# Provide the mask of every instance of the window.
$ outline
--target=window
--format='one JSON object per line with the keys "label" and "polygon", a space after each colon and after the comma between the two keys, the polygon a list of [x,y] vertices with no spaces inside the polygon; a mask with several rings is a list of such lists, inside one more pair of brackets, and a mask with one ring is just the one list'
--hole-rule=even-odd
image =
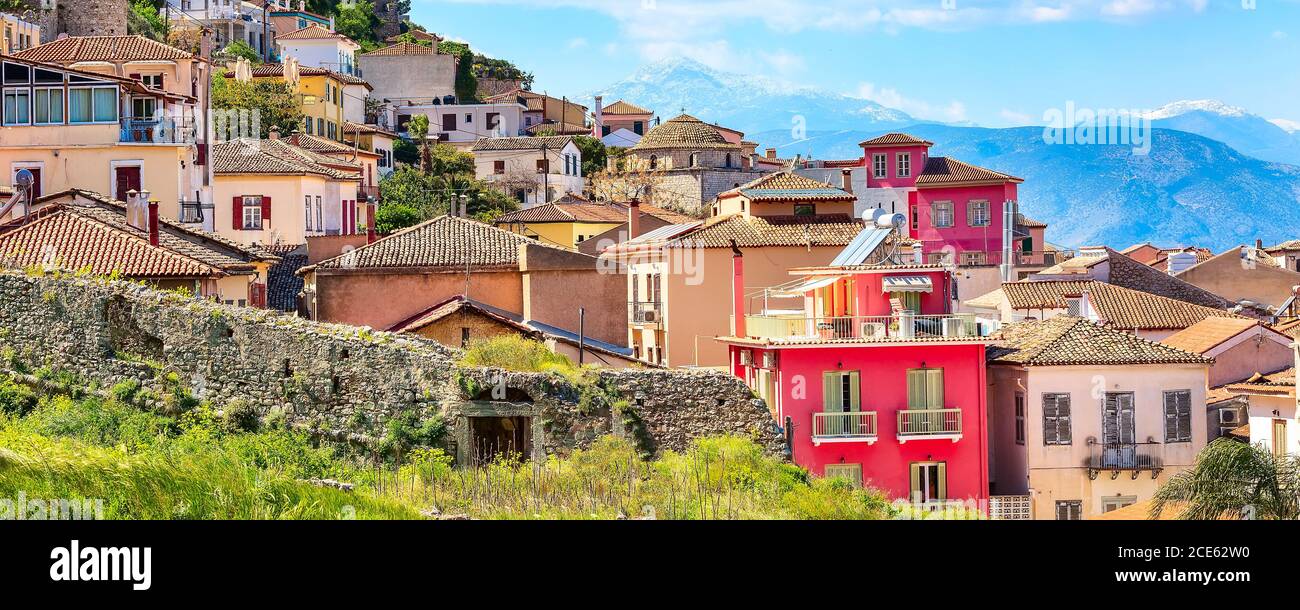
{"label": "window", "polygon": [[466,113],[464,116],[464,125],[473,125],[473,113]]}
{"label": "window", "polygon": [[794,213],[794,216],[798,217],[805,216],[816,216],[816,209],[814,204],[796,204],[793,209]]}
{"label": "window", "polygon": [[493,170],[494,174],[500,175],[505,173],[505,161],[503,160],[493,161]]}
{"label": "window", "polygon": [[313,135],[313,120],[310,116],[305,119],[305,127],[304,132],[309,135]]}
{"label": "window", "polygon": [[314,231],[314,225],[313,220],[314,216],[312,212],[312,199],[309,194],[305,199],[304,211],[305,215],[305,229],[308,233]]}
{"label": "window", "polygon": [[887,154],[883,153],[875,153],[873,156],[873,177],[877,179],[882,179],[887,178]]}
{"label": "window", "polygon": [[1071,406],[1071,396],[1067,393],[1045,393],[1042,398],[1044,445],[1072,445]]}
{"label": "window", "polygon": [[315,196],[315,209],[316,219],[315,219],[317,230],[322,232],[325,231],[323,216],[323,201],[321,196]]}
{"label": "window", "polygon": [[447,132],[457,131],[457,118],[455,114],[444,114],[442,117],[441,131]]}
{"label": "window", "polygon": [[932,226],[944,228],[953,226],[952,202],[947,201],[937,201],[932,204]]}
{"label": "window", "polygon": [[1165,434],[1165,443],[1186,442],[1192,441],[1191,395],[1190,390],[1180,390],[1164,392]]}
{"label": "window", "polygon": [[262,221],[262,197],[258,196],[244,196],[242,207],[243,230],[260,230],[263,228]]}
{"label": "window", "polygon": [[1137,496],[1116,496],[1108,498],[1102,497],[1102,512],[1107,513],[1136,504],[1137,500]]}
{"label": "window", "polygon": [[323,136],[326,135],[325,119],[321,118],[317,118],[317,135]]}
{"label": "window", "polygon": [[651,155],[649,159],[649,169],[653,170],[657,168],[657,162],[658,160],[656,155]]}
{"label": "window", "polygon": [[1288,451],[1287,426],[1287,420],[1276,419],[1272,421],[1272,433],[1271,437],[1272,445],[1272,451],[1275,456],[1281,457],[1286,455]]}
{"label": "window", "polygon": [[31,124],[31,91],[26,89],[5,90],[3,100],[3,125],[26,125]]}
{"label": "window", "polygon": [[467,327],[461,327],[461,345],[462,349],[467,349],[469,346],[471,338],[471,329]]}
{"label": "window", "polygon": [[1069,501],[1056,501],[1056,520],[1082,520],[1082,500],[1071,500]]}
{"label": "window", "polygon": [[862,487],[862,469],[861,464],[827,464],[824,468],[824,474],[825,478],[841,478],[849,480],[857,487]]}
{"label": "window", "polygon": [[935,369],[911,369],[907,371],[908,397],[908,410],[944,409],[944,373],[942,368]]}
{"label": "window", "polygon": [[485,118],[486,128],[491,132],[496,132],[500,126],[500,113],[486,113]]}
{"label": "window", "polygon": [[141,76],[141,81],[147,86],[156,90],[163,90],[163,74],[149,74]]}
{"label": "window", "polygon": [[1020,393],[1016,393],[1014,398],[1015,404],[1015,442],[1020,445],[1025,445],[1025,421],[1026,417],[1025,408],[1025,396]]}
{"label": "window", "polygon": [[902,178],[910,177],[911,173],[910,153],[897,153],[897,177]]}
{"label": "window", "polygon": [[154,118],[157,106],[157,100],[153,98],[132,98],[132,118],[139,120],[150,120]]}
{"label": "window", "polygon": [[914,205],[910,207],[910,226],[913,231],[919,229],[919,219],[918,206]]}
{"label": "window", "polygon": [[536,165],[537,173],[542,174],[549,173],[549,159],[536,159]]}
{"label": "window", "polygon": [[987,253],[980,251],[967,251],[961,253],[961,266],[981,266],[987,264]]}
{"label": "window", "polygon": [[913,503],[924,503],[941,501],[947,499],[946,474],[946,463],[940,462],[928,462],[910,464],[910,496]]}
{"label": "window", "polygon": [[985,200],[972,200],[967,203],[967,207],[968,225],[972,227],[986,227],[990,225],[989,202]]}
{"label": "window", "polygon": [[831,371],[823,374],[823,411],[827,413],[860,412],[860,373],[856,371]]}

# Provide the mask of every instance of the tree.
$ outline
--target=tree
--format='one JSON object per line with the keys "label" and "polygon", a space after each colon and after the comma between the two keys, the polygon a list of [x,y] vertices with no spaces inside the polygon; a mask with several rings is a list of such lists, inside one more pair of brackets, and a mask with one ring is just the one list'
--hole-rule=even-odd
{"label": "tree", "polygon": [[[451,212],[453,202],[458,205],[462,194],[466,196],[466,202],[469,213],[481,221],[489,222],[501,213],[517,209],[517,202],[496,192],[486,183],[476,179],[469,173],[451,173],[444,175],[430,175],[410,166],[398,169],[383,180],[381,185],[384,198],[376,217],[381,231],[386,232],[414,225]],[[395,208],[390,211],[384,211],[390,207]]]}
{"label": "tree", "polygon": [[1256,446],[1225,438],[1213,442],[1202,451],[1193,467],[1174,476],[1158,489],[1153,500],[1151,514],[1153,518],[1180,504],[1179,520],[1210,520],[1228,517],[1275,520],[1294,520],[1300,517],[1300,460],[1293,455],[1276,456],[1264,446]]}
{"label": "tree", "polygon": [[160,11],[161,7],[160,2],[153,0],[131,0],[130,9],[127,16],[128,33],[132,35],[141,35],[159,42],[167,42],[170,27],[167,20]]}
{"label": "tree", "polygon": [[606,169],[607,161],[607,148],[601,140],[590,136],[578,136],[574,138],[575,145],[579,148],[582,158],[582,176],[592,176]]}
{"label": "tree", "polygon": [[254,65],[259,65],[263,63],[262,57],[257,50],[253,48],[245,42],[241,40],[236,40],[220,51],[221,55],[232,60],[243,59],[247,59]]}
{"label": "tree", "polygon": [[431,156],[429,148],[428,135],[430,127],[430,122],[427,115],[413,115],[407,125],[407,130],[412,140],[416,142],[419,148],[419,162],[420,170],[425,173],[430,173],[432,170],[432,165]]}
{"label": "tree", "polygon": [[260,125],[258,137],[267,138],[271,126],[277,126],[282,130],[288,132],[303,124],[304,116],[298,95],[291,90],[288,84],[278,80],[255,80],[248,84],[225,78],[221,73],[213,74],[212,103],[214,110],[247,110],[258,113]]}
{"label": "tree", "polygon": [[375,34],[375,29],[379,24],[379,19],[374,13],[374,4],[369,0],[357,0],[350,4],[339,4],[335,11],[335,31],[348,37],[363,46],[362,52],[369,51],[378,46],[378,40]]}
{"label": "tree", "polygon": [[467,44],[444,40],[438,43],[438,53],[453,55],[458,57],[455,85],[456,96],[463,103],[471,103],[478,100],[477,90],[478,88],[477,79],[474,74],[474,55]]}

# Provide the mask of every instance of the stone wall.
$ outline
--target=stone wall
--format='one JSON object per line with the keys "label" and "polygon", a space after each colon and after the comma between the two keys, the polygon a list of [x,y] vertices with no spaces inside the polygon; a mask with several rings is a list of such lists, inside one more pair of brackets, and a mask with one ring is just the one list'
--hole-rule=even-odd
{"label": "stone wall", "polygon": [[[33,19],[42,26],[41,38],[42,42],[49,42],[57,39],[58,35],[65,33],[71,36],[121,36],[127,34],[127,17],[129,10],[129,0],[54,0],[46,5],[40,0],[27,0],[26,4],[40,12]],[[51,6],[49,10],[40,10],[45,6]]]}
{"label": "stone wall", "polygon": [[742,382],[724,373],[651,370],[612,370],[589,373],[579,385],[557,374],[514,373],[457,367],[460,351],[423,338],[313,322],[275,312],[222,305],[127,282],[0,271],[0,367],[29,372],[43,367],[105,386],[136,378],[159,395],[179,385],[219,408],[244,400],[261,418],[282,416],[288,424],[334,439],[368,442],[383,434],[388,419],[408,411],[423,419],[439,416],[448,424],[448,448],[462,454],[469,443],[470,417],[528,417],[533,427],[533,456],[565,455],[607,433],[631,435],[648,453],[684,449],[693,438],[721,434],[747,435],[776,454],[784,443],[765,407]]}

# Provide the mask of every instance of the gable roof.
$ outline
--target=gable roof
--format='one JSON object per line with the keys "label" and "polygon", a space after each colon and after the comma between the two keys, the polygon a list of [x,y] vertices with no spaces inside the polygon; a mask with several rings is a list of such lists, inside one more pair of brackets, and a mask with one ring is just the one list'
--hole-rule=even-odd
{"label": "gable roof", "polygon": [[653,114],[652,111],[625,101],[619,100],[601,109],[602,114],[615,115],[632,115]]}
{"label": "gable roof", "polygon": [[1271,253],[1275,253],[1300,250],[1300,239],[1294,239],[1285,241],[1270,247],[1264,248],[1264,250]]}
{"label": "gable roof", "polygon": [[341,39],[356,45],[357,43],[348,37],[340,33],[331,30],[317,23],[308,23],[306,27],[290,32],[279,34],[275,37],[276,41],[287,40],[318,40]]}
{"label": "gable roof", "polygon": [[552,249],[580,256],[567,249],[549,245],[523,236],[472,220],[448,216],[441,216],[418,225],[397,232],[345,254],[323,261],[308,269],[356,270],[411,268],[465,268],[517,269],[519,262],[519,246],[524,244]]}
{"label": "gable roof", "polygon": [[863,223],[843,214],[831,214],[808,217],[784,216],[744,216],[742,213],[710,218],[693,230],[677,236],[667,243],[666,247],[730,248],[733,239],[739,247],[785,246],[798,247],[829,246],[846,247],[862,231]]}
{"label": "gable roof", "polygon": [[1187,328],[1207,318],[1216,317],[1243,318],[1222,309],[1206,307],[1141,291],[1096,281],[1026,281],[1004,283],[1001,289],[1011,307],[1018,310],[1051,309],[1067,309],[1066,297],[1081,295],[1086,291],[1093,307],[1107,324],[1128,330],[1163,330]]}
{"label": "gable roof", "polygon": [[126,36],[93,36],[71,37],[55,40],[12,54],[16,57],[33,61],[57,63],[71,63],[87,61],[103,61],[112,62],[162,60],[198,60],[197,56],[185,51],[139,35]]}
{"label": "gable roof", "polygon": [[1281,337],[1286,336],[1256,320],[1244,318],[1212,317],[1203,320],[1160,341],[1162,343],[1190,352],[1203,354],[1245,332],[1261,327]]}
{"label": "gable roof", "polygon": [[493,138],[480,138],[476,141],[471,150],[475,152],[492,151],[542,150],[544,147],[550,150],[558,151],[573,141],[573,136],[546,136],[542,137],[515,137]]}
{"label": "gable roof", "polygon": [[1247,394],[1281,396],[1289,396],[1294,397],[1296,393],[1296,368],[1292,367],[1275,373],[1263,374],[1257,373],[1242,381],[1221,386],[1224,391],[1233,394]]}
{"label": "gable roof", "polygon": [[1197,286],[1141,263],[1110,248],[1106,248],[1109,271],[1107,282],[1114,285],[1142,291],[1207,307],[1225,309],[1234,305],[1230,301]]}
{"label": "gable roof", "polygon": [[[572,194],[567,194],[559,200],[549,203],[504,214],[495,220],[495,224],[525,223],[536,224],[577,222],[590,223],[621,224],[628,221],[629,206],[616,203],[592,202]],[[683,223],[695,220],[688,216],[659,207],[641,204],[640,209],[643,215],[655,217],[670,223]]]}
{"label": "gable roof", "polygon": [[933,146],[934,143],[905,133],[892,132],[862,142],[858,145],[865,148],[868,147],[911,145]]}
{"label": "gable roof", "polygon": [[1048,320],[1022,322],[1003,327],[987,350],[986,357],[992,363],[1038,366],[1108,365],[1209,364],[1213,361],[1202,356],[1138,337],[1132,334],[1097,324],[1082,318],[1059,316]]}
{"label": "gable roof", "polygon": [[933,187],[972,183],[1022,183],[1023,179],[1007,174],[969,164],[958,160],[946,157],[929,157],[922,172],[915,181],[917,187]]}
{"label": "gable roof", "polygon": [[810,200],[833,201],[857,201],[856,195],[826,183],[797,174],[792,171],[784,171],[766,175],[726,192],[722,196],[742,195],[754,201],[799,201]]}
{"label": "gable roof", "polygon": [[344,164],[338,160],[288,144],[285,140],[244,138],[215,144],[212,148],[213,172],[218,175],[255,174],[294,175],[313,175],[336,180],[349,180],[359,178],[359,172],[342,170],[329,166]]}
{"label": "gable roof", "polygon": [[398,42],[398,43],[369,52],[362,54],[363,57],[368,56],[426,56],[437,55],[438,51],[433,47],[410,43],[411,42]]}

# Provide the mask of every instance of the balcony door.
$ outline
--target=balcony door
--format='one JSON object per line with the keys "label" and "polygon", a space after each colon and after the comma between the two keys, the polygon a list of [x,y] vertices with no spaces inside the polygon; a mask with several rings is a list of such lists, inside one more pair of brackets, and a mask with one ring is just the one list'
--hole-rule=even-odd
{"label": "balcony door", "polygon": [[120,201],[127,201],[127,192],[132,190],[139,191],[142,184],[141,167],[137,166],[120,166],[113,169],[114,175],[115,198]]}
{"label": "balcony door", "polygon": [[1134,400],[1134,393],[1107,393],[1104,400],[1102,424],[1103,446],[1103,468],[1134,467],[1137,463]]}
{"label": "balcony door", "polygon": [[910,498],[913,503],[926,503],[947,500],[946,463],[940,462],[925,462],[910,464]]}
{"label": "balcony door", "polygon": [[[832,371],[823,374],[823,413],[857,413],[861,411],[860,400],[860,373],[856,371]],[[856,433],[858,428],[856,420],[850,416],[825,418],[822,423],[823,429],[817,432],[826,436],[842,436]]]}

